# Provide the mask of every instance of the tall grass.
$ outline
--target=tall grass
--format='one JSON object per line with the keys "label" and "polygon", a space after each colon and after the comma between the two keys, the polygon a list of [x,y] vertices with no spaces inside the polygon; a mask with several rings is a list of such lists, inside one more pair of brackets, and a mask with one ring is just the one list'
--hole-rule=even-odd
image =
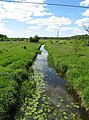
{"label": "tall grass", "polygon": [[[9,41],[11,42],[0,42],[0,120],[4,119],[6,120],[13,119],[14,113],[19,107],[23,101],[24,99],[25,93],[21,92],[22,89],[23,91],[23,82],[25,81],[29,81],[29,76],[30,72],[29,68],[32,64],[35,57],[39,50],[40,44],[38,43],[34,44],[36,43],[22,42],[13,42]],[[25,84],[25,89],[28,89],[26,85]],[[29,85],[29,82],[25,82],[28,83]],[[24,94],[21,94],[22,93]]]}
{"label": "tall grass", "polygon": [[67,79],[69,85],[73,87],[77,93],[81,98],[81,106],[86,108],[86,110],[89,110],[89,91],[88,93],[89,89],[89,45],[88,47],[85,43],[86,39],[79,39],[79,40],[76,38],[72,40],[50,40],[47,42],[46,43],[46,47],[49,53],[49,55],[48,60],[51,65],[52,66],[56,68],[58,73],[62,75],[64,69],[64,72],[65,70],[64,75],[67,77],[64,79]]}

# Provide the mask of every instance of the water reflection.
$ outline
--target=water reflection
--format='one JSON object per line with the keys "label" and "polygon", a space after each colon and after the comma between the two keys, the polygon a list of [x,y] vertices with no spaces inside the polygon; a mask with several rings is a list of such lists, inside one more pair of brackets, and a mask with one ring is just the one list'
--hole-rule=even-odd
{"label": "water reflection", "polygon": [[40,50],[42,51],[42,53],[38,55],[36,60],[33,65],[33,67],[34,71],[42,73],[44,77],[44,80],[47,84],[47,86],[50,92],[51,90],[52,94],[53,92],[62,94],[62,96],[67,96],[66,87],[65,88],[66,84],[66,81],[62,79],[62,78],[57,75],[56,74],[55,69],[49,67],[48,64],[47,59],[48,53],[46,49],[44,49],[44,45],[43,44]]}
{"label": "water reflection", "polygon": [[[56,72],[55,69],[49,67],[48,64],[47,59],[48,53],[46,49],[44,49],[44,45],[42,45],[40,49],[42,52],[43,53],[39,54],[38,55],[35,62],[34,61],[33,68],[35,72],[41,72],[39,73],[43,74],[45,83],[47,87],[47,90],[45,91],[46,95],[50,97],[52,99],[53,103],[53,104],[57,106],[60,103],[58,102],[62,100],[62,105],[61,103],[60,109],[66,109],[67,107],[67,113],[68,111],[67,115],[70,115],[68,114],[73,113],[77,115],[75,118],[78,118],[78,116],[83,116],[79,114],[82,114],[81,109],[78,109],[80,108],[74,106],[74,104],[76,104],[72,97],[67,93],[66,88],[66,81],[57,75],[56,76]],[[83,120],[88,120],[87,118]],[[68,112],[69,111],[71,112]]]}

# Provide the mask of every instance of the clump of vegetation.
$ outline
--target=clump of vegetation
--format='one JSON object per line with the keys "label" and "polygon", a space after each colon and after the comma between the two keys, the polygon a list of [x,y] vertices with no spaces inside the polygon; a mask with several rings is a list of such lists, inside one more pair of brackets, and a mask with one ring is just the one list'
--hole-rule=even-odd
{"label": "clump of vegetation", "polygon": [[20,37],[16,38],[8,38],[7,35],[0,34],[0,41],[26,41],[28,39],[26,38],[18,38]]}
{"label": "clump of vegetation", "polygon": [[2,53],[1,49],[0,52],[1,53]]}
{"label": "clump of vegetation", "polygon": [[[36,87],[35,86],[35,82],[32,83],[32,84],[28,82],[29,80],[29,76],[31,71],[29,69],[30,65],[32,65],[33,59],[34,61],[34,56],[36,56],[36,54],[40,46],[40,44],[28,43],[24,41],[25,42],[19,41],[15,42],[3,41],[4,42],[0,42],[0,51],[1,51],[0,56],[0,120],[8,120],[13,119],[15,113],[21,105],[24,100],[24,98],[26,91],[23,91],[28,89],[31,90],[32,86]],[[26,66],[28,66],[28,70],[27,71]],[[28,64],[30,60],[31,64],[29,64]],[[22,47],[23,45],[24,47],[24,48],[23,50]],[[26,48],[28,48],[29,49],[25,49]],[[3,54],[1,54],[2,53],[3,51]],[[29,88],[28,87],[29,85]]]}
{"label": "clump of vegetation", "polygon": [[36,34],[33,39],[33,37],[32,37],[29,38],[30,43],[31,42],[37,42],[35,43],[39,42],[40,36],[39,38]]}
{"label": "clump of vegetation", "polygon": [[[63,97],[62,97],[57,94],[56,95],[58,99],[58,101],[59,102],[55,103],[54,99],[53,99],[48,95],[46,93],[46,85],[43,79],[43,78],[42,74],[38,73],[35,73],[30,77],[31,81],[24,81],[22,86],[23,86],[21,90],[21,94],[24,95],[22,94],[26,95],[24,97],[24,101],[20,109],[20,112],[18,112],[15,118],[15,120],[20,120],[24,119],[25,120],[29,119],[30,120],[30,119],[39,120],[51,120],[56,119],[60,120],[59,119],[63,120],[67,119],[65,120],[71,120],[71,119],[75,120],[77,119],[82,120],[78,115],[77,110],[74,114],[74,110],[72,113],[72,108],[76,110],[80,109],[78,105],[73,103],[73,102],[66,104],[65,109],[64,106],[62,106],[65,101]],[[69,111],[68,109],[70,108],[71,110]],[[35,85],[34,83],[35,81]],[[69,97],[68,98],[69,100]]]}
{"label": "clump of vegetation", "polygon": [[25,46],[22,48],[27,49],[27,47]]}
{"label": "clump of vegetation", "polygon": [[3,41],[7,39],[7,36],[2,34],[0,34],[0,41]]}

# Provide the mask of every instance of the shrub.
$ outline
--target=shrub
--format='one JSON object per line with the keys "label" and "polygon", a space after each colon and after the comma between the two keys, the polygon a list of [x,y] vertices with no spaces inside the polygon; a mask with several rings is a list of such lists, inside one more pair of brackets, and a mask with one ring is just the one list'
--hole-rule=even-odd
{"label": "shrub", "polygon": [[34,42],[39,42],[39,38],[36,34],[34,37]]}
{"label": "shrub", "polygon": [[29,42],[37,42],[35,43],[39,42],[39,38],[40,39],[36,34],[33,39],[31,36],[29,40],[31,41]]}
{"label": "shrub", "polygon": [[33,38],[31,36],[29,40],[31,41],[29,42],[33,42]]}

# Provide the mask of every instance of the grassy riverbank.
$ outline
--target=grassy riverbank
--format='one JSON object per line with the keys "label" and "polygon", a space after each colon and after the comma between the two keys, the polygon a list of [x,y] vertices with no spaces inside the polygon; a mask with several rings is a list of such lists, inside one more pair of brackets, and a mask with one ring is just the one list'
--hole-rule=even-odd
{"label": "grassy riverbank", "polygon": [[66,74],[66,78],[64,79],[67,79],[69,86],[72,86],[77,93],[81,98],[81,106],[86,108],[86,110],[89,110],[89,47],[86,43],[86,39],[82,39],[74,38],[76,39],[64,40],[51,40],[53,39],[46,41],[45,39],[46,47],[49,53],[48,60],[51,66],[55,67],[58,73],[62,75],[64,78],[64,74]]}
{"label": "grassy riverbank", "polygon": [[[4,119],[7,120],[12,119],[14,115],[14,113],[22,103],[27,95],[28,93],[25,91],[29,89],[29,96],[30,95],[31,91],[32,93],[31,88],[35,88],[32,90],[34,91],[36,86],[35,85],[35,81],[31,82],[29,76],[30,72],[29,68],[32,64],[36,55],[39,51],[38,50],[40,46],[40,44],[38,43],[34,43],[24,42],[19,41],[17,42],[13,42],[9,41],[11,42],[0,42],[0,120]],[[13,110],[13,114],[12,112]]]}

